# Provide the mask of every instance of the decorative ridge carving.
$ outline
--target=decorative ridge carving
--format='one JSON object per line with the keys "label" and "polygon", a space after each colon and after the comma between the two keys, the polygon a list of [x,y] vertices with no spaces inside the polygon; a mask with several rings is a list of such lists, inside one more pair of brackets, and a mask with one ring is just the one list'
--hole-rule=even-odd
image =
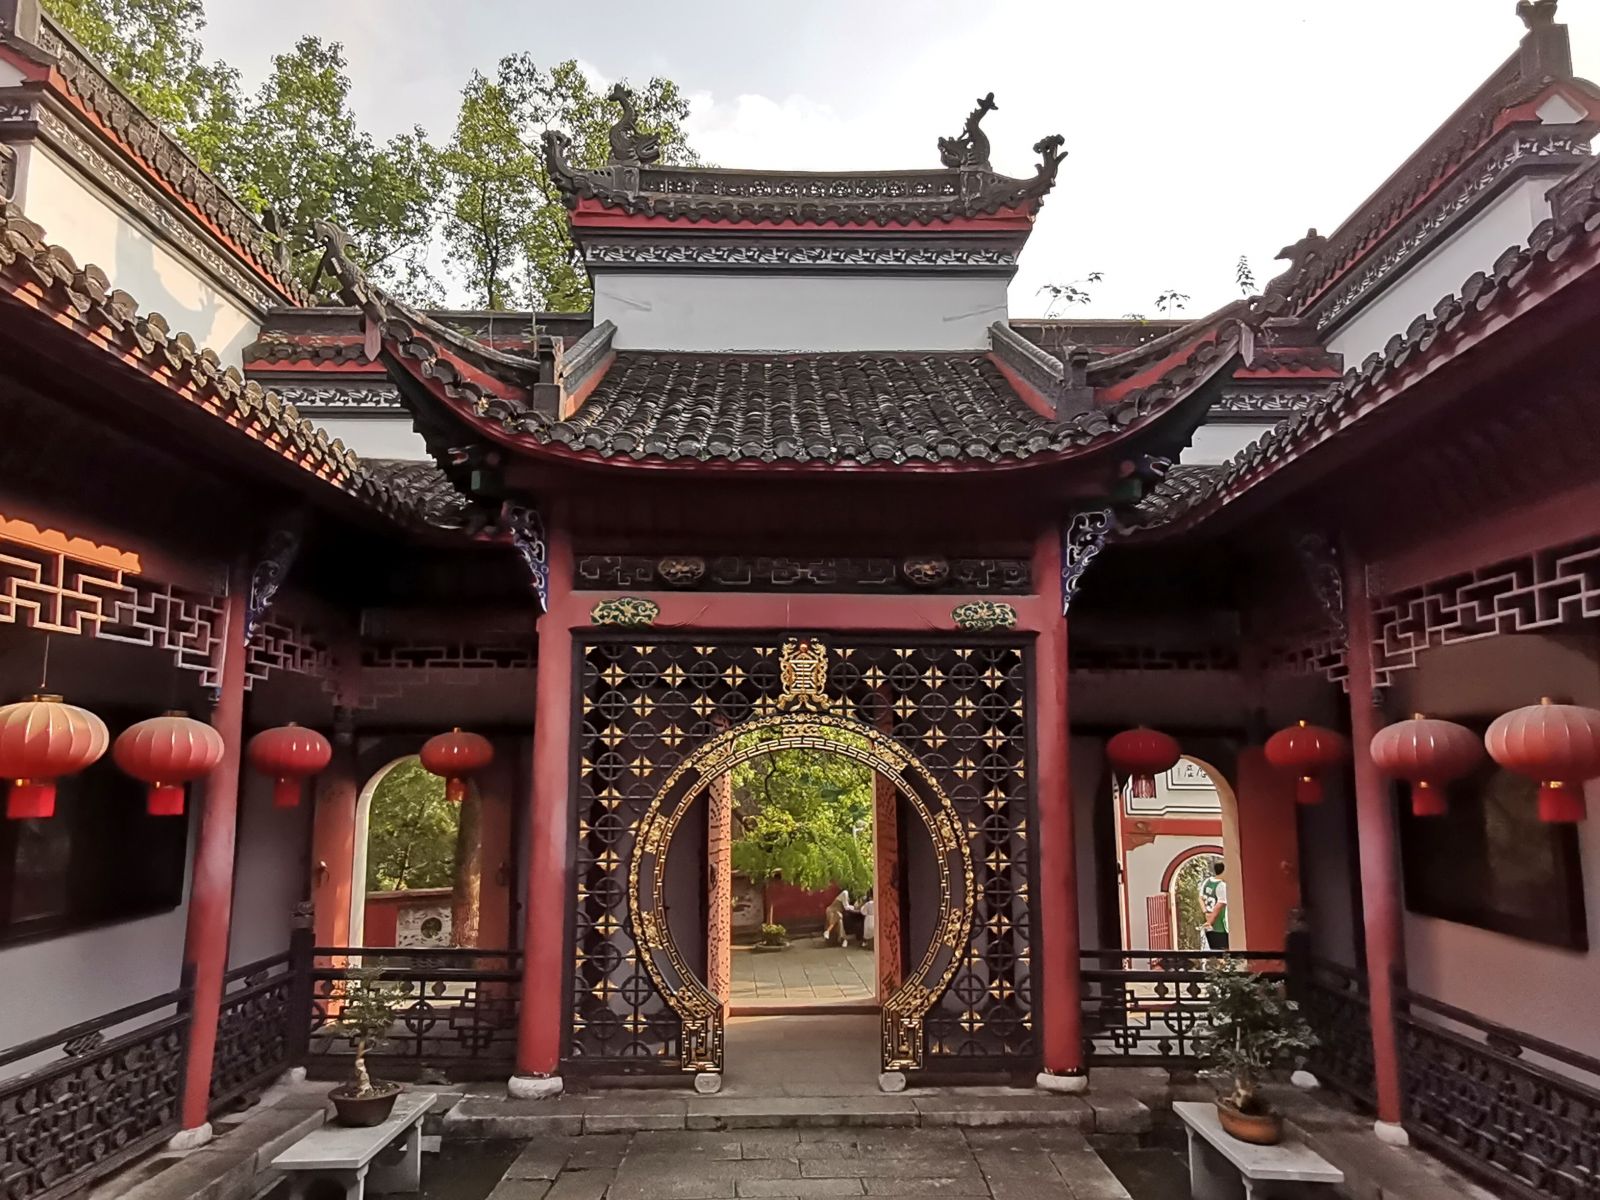
{"label": "decorative ridge carving", "polygon": [[173,333],[161,314],[139,315],[137,301],[126,292],[112,289],[104,271],[92,265],[79,268],[65,249],[45,244],[43,231],[12,202],[0,204],[0,291],[12,293],[25,288],[40,291],[55,311],[70,317],[73,327],[92,330],[104,344],[103,352],[290,461],[321,482],[402,523],[426,525],[423,515],[384,486],[350,449],[299,414],[293,405],[223,364],[212,349],[198,346],[188,333]]}
{"label": "decorative ridge carving", "polygon": [[1532,31],[1549,28],[1555,24],[1559,0],[1519,0],[1516,9],[1516,14],[1528,30]]}
{"label": "decorative ridge carving", "polygon": [[1490,271],[1473,273],[1457,292],[1442,299],[1429,314],[1420,315],[1357,368],[1351,368],[1337,385],[1235,455],[1206,486],[1170,500],[1143,528],[1161,537],[1201,521],[1326,441],[1371,418],[1397,396],[1406,394],[1408,373],[1429,360],[1452,352],[1466,335],[1489,320],[1499,320],[1529,296],[1535,305],[1552,300],[1545,283],[1553,276],[1565,274],[1568,281],[1592,274],[1600,261],[1600,173],[1586,168],[1567,182],[1556,214],[1533,229],[1527,244],[1510,247],[1498,257]]}
{"label": "decorative ridge carving", "polygon": [[701,221],[885,227],[919,225],[992,214],[1009,209],[1033,209],[1053,187],[1064,155],[1061,135],[1044,138],[1033,146],[1041,158],[1032,178],[1013,178],[975,167],[893,172],[764,172],[695,167],[611,166],[601,172],[582,170],[570,161],[571,139],[553,128],[542,135],[547,170],[569,209],[588,199],[629,214]]}
{"label": "decorative ridge carving", "polygon": [[980,128],[980,123],[986,114],[997,109],[992,91],[976,101],[976,106],[967,118],[961,135],[951,138],[938,138],[938,147],[942,164],[946,167],[956,169],[990,171],[990,141]]}
{"label": "decorative ridge carving", "polygon": [[[47,13],[40,13],[37,50],[45,54],[72,95],[86,107],[137,161],[175,192],[179,199],[234,244],[254,271],[295,302],[307,305],[312,299],[289,272],[260,221],[208,173],[95,62]],[[14,36],[8,40],[22,48],[29,45]]]}
{"label": "decorative ridge carving", "polygon": [[638,127],[638,116],[632,93],[625,85],[619,82],[608,92],[608,99],[618,104],[622,110],[619,120],[611,126],[608,135],[610,150],[607,164],[614,166],[635,167],[653,164],[659,160],[661,153],[659,139],[656,135],[641,132]]}
{"label": "decorative ridge carving", "polygon": [[564,397],[576,391],[601,373],[610,360],[613,352],[612,347],[617,328],[611,320],[601,322],[571,347],[557,347],[555,373]]}

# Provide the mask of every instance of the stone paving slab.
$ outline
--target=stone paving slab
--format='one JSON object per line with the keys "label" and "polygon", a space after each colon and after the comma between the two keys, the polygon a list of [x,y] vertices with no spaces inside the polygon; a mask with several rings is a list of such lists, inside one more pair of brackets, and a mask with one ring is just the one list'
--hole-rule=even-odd
{"label": "stone paving slab", "polygon": [[1058,1126],[1040,1129],[878,1128],[825,1127],[734,1130],[643,1131],[632,1135],[575,1138],[566,1165],[545,1179],[554,1159],[546,1147],[531,1144],[511,1166],[489,1200],[812,1200],[835,1197],[948,1197],[965,1200],[1131,1200],[1078,1129]]}

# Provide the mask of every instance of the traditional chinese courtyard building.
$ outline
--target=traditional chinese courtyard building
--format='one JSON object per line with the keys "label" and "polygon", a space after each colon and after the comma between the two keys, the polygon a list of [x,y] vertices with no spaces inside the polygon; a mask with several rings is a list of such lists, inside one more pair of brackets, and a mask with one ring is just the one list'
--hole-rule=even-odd
{"label": "traditional chinese courtyard building", "polygon": [[[830,749],[874,771],[877,1055],[883,1087],[1004,1079],[1078,1093],[1092,1065],[1193,1066],[1205,957],[1153,938],[1184,909],[1172,879],[1201,851],[1226,862],[1233,952],[1288,977],[1323,1037],[1310,1065],[1326,1087],[1510,1196],[1600,1196],[1595,1127],[1600,836],[1572,799],[1600,763],[1566,762],[1560,821],[1541,820],[1535,779],[1481,765],[1451,788],[1445,816],[1417,816],[1368,749],[1379,729],[1420,711],[1473,729],[1542,698],[1600,707],[1600,425],[1593,383],[1600,366],[1600,89],[1576,76],[1553,0],[1519,5],[1526,31],[1508,59],[1335,231],[1295,239],[1265,291],[1192,323],[1011,319],[1006,286],[1053,189],[1074,186],[1062,138],[992,150],[980,124],[992,97],[908,170],[815,173],[664,167],[623,110],[604,169],[576,168],[559,133],[545,144],[595,296],[592,314],[422,312],[375,284],[331,226],[317,297],[292,281],[265,232],[29,2],[0,0],[0,160],[0,701],[54,694],[105,725],[41,702],[79,740],[58,759],[53,809],[19,770],[0,853],[0,1178],[11,1197],[55,1196],[209,1120],[293,1065],[333,1070],[348,1048],[325,1032],[346,973],[376,952],[412,989],[406,1032],[385,1051],[390,1072],[504,1080],[524,1100],[647,1074],[713,1091],[741,1052],[729,1031],[729,769],[785,746]],[[367,895],[367,826],[385,772],[453,729],[475,808],[473,941],[440,949],[441,925]],[[175,816],[99,746],[176,709],[220,735]],[[1263,745],[1300,720],[1347,736],[1310,805]],[[1105,751],[1113,734],[1142,725],[1169,733],[1186,754],[1147,795]],[[247,741],[275,736],[286,789],[250,765]]]}

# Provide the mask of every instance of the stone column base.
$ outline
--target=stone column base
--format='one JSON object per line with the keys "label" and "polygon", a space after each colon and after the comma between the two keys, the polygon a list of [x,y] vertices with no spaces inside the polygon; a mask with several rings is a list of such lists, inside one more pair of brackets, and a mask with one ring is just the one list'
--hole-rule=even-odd
{"label": "stone column base", "polygon": [[698,1094],[711,1095],[720,1092],[722,1085],[722,1075],[717,1072],[703,1072],[695,1073],[693,1084],[695,1090]]}
{"label": "stone column base", "polygon": [[1055,1073],[1047,1070],[1039,1073],[1036,1079],[1036,1088],[1053,1093],[1078,1095],[1087,1092],[1089,1085],[1088,1073],[1080,1071],[1074,1074]]}
{"label": "stone column base", "polygon": [[882,1092],[892,1094],[905,1091],[908,1085],[907,1077],[902,1071],[892,1071],[878,1074],[878,1087]]}
{"label": "stone column base", "polygon": [[563,1093],[564,1085],[560,1076],[540,1076],[514,1075],[508,1080],[507,1087],[508,1094],[512,1099],[533,1100],[554,1099]]}
{"label": "stone column base", "polygon": [[213,1140],[214,1132],[211,1123],[207,1122],[195,1127],[181,1130],[170,1138],[167,1144],[168,1148],[175,1151],[188,1151],[204,1146]]}
{"label": "stone column base", "polygon": [[1411,1144],[1409,1136],[1401,1124],[1381,1121],[1374,1122],[1374,1132],[1379,1141],[1387,1145],[1399,1147],[1407,1147]]}

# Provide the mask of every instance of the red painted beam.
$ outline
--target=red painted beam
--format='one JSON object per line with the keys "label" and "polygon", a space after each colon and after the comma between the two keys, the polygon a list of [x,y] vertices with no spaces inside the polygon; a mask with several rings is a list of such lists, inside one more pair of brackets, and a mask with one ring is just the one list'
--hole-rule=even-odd
{"label": "red painted beam", "polygon": [[594,604],[624,594],[654,601],[662,610],[652,629],[821,630],[843,632],[957,631],[952,614],[957,605],[977,601],[1000,601],[1012,605],[1018,613],[1017,631],[1035,632],[1060,621],[1059,607],[1052,613],[1050,600],[1037,594],[1012,596],[931,594],[886,595],[751,593],[689,593],[628,590],[582,591],[555,597],[552,587],[552,620],[566,630],[588,628]]}

